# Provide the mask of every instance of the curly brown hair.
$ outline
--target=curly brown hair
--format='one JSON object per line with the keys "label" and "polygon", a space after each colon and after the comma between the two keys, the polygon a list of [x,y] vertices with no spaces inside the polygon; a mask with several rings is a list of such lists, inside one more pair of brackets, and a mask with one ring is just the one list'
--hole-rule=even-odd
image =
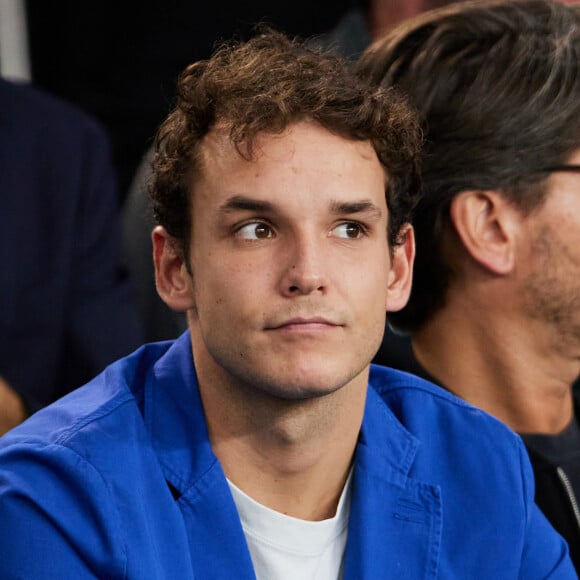
{"label": "curly brown hair", "polygon": [[371,88],[370,83],[357,77],[345,62],[337,57],[296,39],[290,39],[278,32],[267,30],[245,43],[230,43],[222,45],[210,59],[192,64],[179,76],[177,105],[161,126],[157,135],[150,188],[155,218],[177,241],[183,252],[188,246],[191,225],[190,196],[196,172],[200,171],[199,150],[205,136],[216,126],[229,132],[230,139],[242,157],[251,159],[254,139],[261,133],[282,133],[289,125],[305,120],[313,121],[331,132],[347,139],[371,142],[388,175],[386,196],[389,213],[388,239],[391,246],[400,243],[399,234],[403,225],[410,222],[419,192],[418,162],[421,143],[421,134],[416,116],[403,97],[392,89]]}

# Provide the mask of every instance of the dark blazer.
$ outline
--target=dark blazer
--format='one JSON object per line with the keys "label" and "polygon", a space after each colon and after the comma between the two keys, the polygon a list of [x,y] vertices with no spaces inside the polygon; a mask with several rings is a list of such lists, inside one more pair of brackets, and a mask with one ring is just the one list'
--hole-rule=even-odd
{"label": "dark blazer", "polygon": [[111,361],[126,354],[139,344],[141,336],[130,290],[120,261],[117,196],[108,142],[103,131],[95,121],[73,107],[35,89],[0,80],[0,311],[0,373],[34,411],[88,380]]}

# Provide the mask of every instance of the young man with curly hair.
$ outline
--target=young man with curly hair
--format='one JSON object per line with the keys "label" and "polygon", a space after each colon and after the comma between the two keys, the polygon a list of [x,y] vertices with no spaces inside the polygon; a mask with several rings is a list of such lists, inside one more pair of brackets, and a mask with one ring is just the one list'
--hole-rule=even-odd
{"label": "young man with curly hair", "polygon": [[180,78],[178,105],[159,131],[151,190],[158,224],[152,235],[158,292],[171,307],[187,312],[189,331],[173,342],[148,345],[110,367],[93,382],[40,413],[1,440],[0,453],[0,577],[90,578],[319,579],[574,577],[566,546],[534,505],[530,466],[519,439],[499,422],[425,381],[369,364],[380,343],[386,312],[403,308],[409,294],[414,247],[410,216],[418,194],[417,161],[421,138],[415,116],[398,96],[358,80],[343,62],[274,33],[266,33],[244,44],[222,47],[210,60],[191,65]]}

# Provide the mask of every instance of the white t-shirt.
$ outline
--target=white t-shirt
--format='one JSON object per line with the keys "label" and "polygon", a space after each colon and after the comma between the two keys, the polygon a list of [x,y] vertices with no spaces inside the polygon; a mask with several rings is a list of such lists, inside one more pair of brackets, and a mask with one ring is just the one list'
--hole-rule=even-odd
{"label": "white t-shirt", "polygon": [[343,576],[343,566],[346,543],[350,504],[352,471],[348,477],[339,502],[336,514],[333,518],[321,521],[307,521],[288,516],[263,506],[248,496],[228,480],[229,485],[239,514],[253,563],[257,580],[340,580]]}

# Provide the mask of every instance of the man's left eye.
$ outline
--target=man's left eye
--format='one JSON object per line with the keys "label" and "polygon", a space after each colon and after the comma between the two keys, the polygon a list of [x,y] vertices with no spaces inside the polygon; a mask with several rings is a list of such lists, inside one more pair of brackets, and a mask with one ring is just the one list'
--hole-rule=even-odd
{"label": "man's left eye", "polygon": [[364,228],[359,224],[355,222],[347,222],[341,224],[337,226],[332,230],[335,235],[340,238],[349,239],[358,239],[363,236],[364,232]]}

